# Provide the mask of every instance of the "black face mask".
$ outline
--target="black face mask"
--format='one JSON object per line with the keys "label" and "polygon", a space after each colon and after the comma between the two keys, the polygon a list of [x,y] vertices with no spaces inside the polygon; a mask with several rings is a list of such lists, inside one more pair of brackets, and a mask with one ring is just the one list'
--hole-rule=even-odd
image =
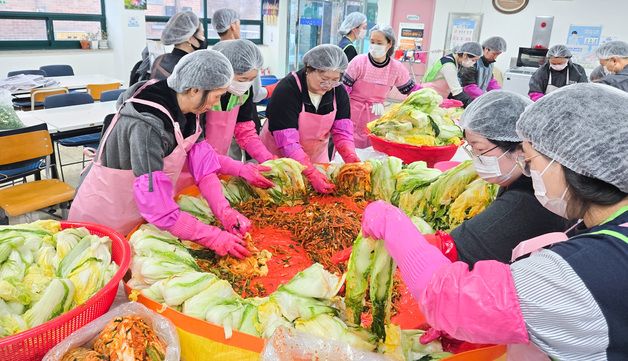
{"label": "black face mask", "polygon": [[191,46],[195,51],[201,49],[207,49],[207,42],[206,38],[205,40],[198,39],[198,38],[194,36],[194,38],[198,41],[200,45],[197,47],[190,43]]}

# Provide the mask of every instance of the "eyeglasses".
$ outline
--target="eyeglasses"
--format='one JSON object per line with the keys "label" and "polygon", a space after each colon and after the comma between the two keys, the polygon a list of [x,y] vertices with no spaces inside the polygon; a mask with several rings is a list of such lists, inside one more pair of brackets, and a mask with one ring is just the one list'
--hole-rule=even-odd
{"label": "eyeglasses", "polygon": [[483,164],[481,156],[482,156],[499,147],[497,145],[492,148],[489,149],[478,155],[476,155],[473,151],[472,147],[467,143],[462,146],[463,149],[471,159],[476,158]]}
{"label": "eyeglasses", "polygon": [[330,88],[328,89],[334,88],[342,84],[343,83],[339,80],[327,79],[322,76],[320,71],[317,71],[318,76],[321,80],[321,82],[319,83],[322,88]]}
{"label": "eyeglasses", "polygon": [[539,154],[536,155],[529,158],[525,158],[523,155],[519,155],[516,160],[516,164],[519,166],[522,171],[522,174],[528,177],[532,176],[531,175],[529,163],[531,160],[541,155]]}

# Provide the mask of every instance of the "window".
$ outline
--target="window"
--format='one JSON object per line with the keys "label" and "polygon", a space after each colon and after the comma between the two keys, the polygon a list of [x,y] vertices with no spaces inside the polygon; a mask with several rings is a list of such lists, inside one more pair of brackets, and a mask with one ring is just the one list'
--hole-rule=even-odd
{"label": "window", "polygon": [[146,14],[146,31],[148,39],[159,40],[162,32],[166,23],[170,17],[178,12],[187,10],[194,11],[199,17],[204,24],[205,34],[209,44],[215,44],[219,39],[218,35],[211,25],[211,19],[215,10],[228,7],[233,9],[239,12],[241,20],[241,36],[258,44],[262,44],[262,11],[261,0],[148,0]]}
{"label": "window", "polygon": [[106,31],[105,9],[104,0],[0,0],[0,49],[43,49],[50,48],[57,49],[80,48],[80,40],[99,37],[99,33]]}

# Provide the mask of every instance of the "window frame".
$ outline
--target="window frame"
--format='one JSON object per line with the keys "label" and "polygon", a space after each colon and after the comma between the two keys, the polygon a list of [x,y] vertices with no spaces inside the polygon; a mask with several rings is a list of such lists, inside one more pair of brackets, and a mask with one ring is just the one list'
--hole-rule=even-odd
{"label": "window frame", "polygon": [[[203,23],[204,29],[204,35],[207,40],[207,45],[214,45],[221,40],[219,39],[212,39],[208,38],[208,28],[211,23],[212,19],[208,17],[207,2],[210,0],[204,0],[203,5],[203,17],[198,19]],[[241,19],[240,22],[241,25],[260,25],[260,39],[248,39],[258,45],[263,44],[263,30],[264,26],[263,21],[262,7],[260,7],[259,20],[247,20]],[[163,16],[145,15],[145,22],[161,23],[165,23],[171,18],[168,16]],[[148,40],[161,40],[159,39],[147,39]]]}
{"label": "window frame", "polygon": [[101,31],[106,31],[105,0],[100,0],[101,10],[101,14],[72,14],[60,13],[38,12],[24,12],[0,11],[0,19],[37,20],[45,20],[47,40],[0,40],[0,50],[29,50],[52,49],[81,49],[80,40],[56,40],[54,33],[54,21],[64,20],[65,21],[80,21],[99,22],[101,27]]}

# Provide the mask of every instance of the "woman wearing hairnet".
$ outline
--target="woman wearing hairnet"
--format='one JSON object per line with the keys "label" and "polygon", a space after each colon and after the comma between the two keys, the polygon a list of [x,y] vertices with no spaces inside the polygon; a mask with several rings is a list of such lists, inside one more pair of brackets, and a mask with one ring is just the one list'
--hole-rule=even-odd
{"label": "woman wearing hairnet", "polygon": [[532,182],[529,177],[524,176],[522,170],[517,164],[517,160],[523,158],[522,139],[516,132],[515,126],[517,121],[528,105],[533,104],[528,98],[511,92],[499,90],[487,93],[477,98],[463,113],[460,124],[463,129],[467,144],[465,149],[473,161],[474,167],[481,178],[500,187],[497,197],[484,211],[453,229],[450,236],[443,232],[439,232],[435,235],[425,235],[429,242],[438,248],[452,261],[462,261],[472,266],[477,262],[483,260],[495,260],[506,263],[511,262],[512,250],[521,242],[546,233],[565,231],[567,223],[565,219],[544,208],[535,197]]}
{"label": "woman wearing hairnet", "polygon": [[180,60],[184,56],[196,50],[207,48],[207,44],[204,34],[204,29],[202,24],[196,14],[191,11],[185,11],[176,14],[170,18],[166,24],[161,36],[161,40],[164,45],[174,45],[173,52],[161,55],[155,59],[151,71],[151,79],[163,80],[167,78],[172,72],[175,66]]}
{"label": "woman wearing hairnet", "polygon": [[628,92],[628,43],[621,41],[611,41],[598,48],[597,54],[601,64],[607,72],[607,76],[601,79],[600,83],[612,86],[624,91]]}
{"label": "woman wearing hairnet", "polygon": [[539,68],[532,76],[529,82],[529,98],[535,101],[561,87],[578,83],[585,83],[589,81],[583,67],[571,61],[572,54],[568,48],[564,45],[555,45],[548,50],[547,57],[549,61]]}
{"label": "woman wearing hairnet", "polygon": [[391,57],[394,50],[396,41],[393,29],[388,25],[379,24],[373,27],[370,32],[370,46],[369,53],[358,55],[349,65],[343,77],[343,81],[351,100],[351,118],[353,122],[355,143],[356,148],[368,148],[370,144],[366,125],[371,121],[380,117],[384,112],[383,102],[394,85],[402,94],[406,95],[419,88],[410,77],[408,70],[403,64]]}
{"label": "woman wearing hairnet", "polygon": [[352,12],[343,21],[338,31],[342,38],[338,45],[344,52],[347,58],[348,62],[351,62],[353,58],[357,56],[358,54],[357,50],[353,43],[357,40],[362,40],[366,34],[367,20],[366,16],[359,12]]}
{"label": "woman wearing hairnet", "polygon": [[501,87],[493,75],[494,66],[498,56],[507,50],[507,43],[503,38],[497,36],[486,39],[482,45],[483,54],[473,67],[464,67],[460,69],[459,75],[460,81],[465,93],[474,99],[487,92],[492,90],[501,89]]}
{"label": "woman wearing hairnet", "polygon": [[347,60],[342,50],[336,45],[325,44],[314,47],[303,56],[304,68],[282,79],[271,98],[266,112],[268,119],[261,131],[262,140],[271,153],[277,156],[293,158],[306,167],[303,172],[317,192],[328,193],[333,192],[334,186],[328,178],[314,167],[314,163],[329,163],[328,146],[330,134],[339,153],[347,164],[360,161],[356,154],[353,136],[353,127],[350,117],[350,109],[349,98],[340,80],[347,66]]}
{"label": "woman wearing hairnet", "polygon": [[[206,114],[205,132],[207,142],[221,155],[226,155],[234,135],[238,145],[260,163],[275,158],[265,147],[257,133],[254,121],[258,116],[256,108],[252,98],[252,85],[263,63],[263,59],[260,50],[251,41],[243,39],[222,41],[216,44],[212,49],[220,52],[228,58],[234,70],[234,80],[229,86],[227,92],[221,97],[220,102],[214,105]],[[244,165],[240,162],[235,161],[228,157],[221,157],[221,161],[233,165],[237,171],[234,175],[238,175],[249,167],[257,167],[253,164]],[[264,179],[259,179],[264,182],[263,186],[268,182]],[[255,182],[250,183],[259,187]]]}
{"label": "woman wearing hairnet", "polygon": [[433,88],[444,98],[456,99],[462,102],[465,107],[473,100],[469,95],[464,92],[458,75],[461,68],[473,68],[483,53],[482,46],[476,42],[467,42],[453,50],[454,52],[443,57],[432,66],[424,76],[422,86]]}
{"label": "woman wearing hairnet", "polygon": [[528,360],[544,360],[547,356],[532,358],[541,352],[556,360],[628,360],[628,304],[622,296],[628,294],[628,136],[628,108],[616,105],[628,103],[628,94],[617,89],[597,84],[577,84],[554,92],[526,109],[517,123],[517,132],[523,139],[524,156],[519,161],[525,173],[531,175],[536,197],[543,206],[554,213],[570,220],[582,219],[587,230],[569,239],[564,234],[554,233],[526,242],[526,252],[537,251],[528,258],[509,264],[492,261],[477,262],[471,272],[463,261],[453,263],[427,242],[410,220],[400,210],[381,201],[370,204],[364,212],[362,226],[363,236],[384,240],[386,248],[398,265],[405,283],[419,303],[428,323],[436,330],[458,339],[478,343],[509,344],[509,359],[516,359],[514,353]]}
{"label": "woman wearing hairnet", "polygon": [[[228,254],[238,258],[249,254],[241,237],[250,229],[250,221],[232,208],[222,194],[221,183],[216,174],[222,169],[218,156],[210,145],[203,140],[199,115],[205,112],[218,102],[231,83],[233,76],[232,67],[224,55],[212,50],[200,50],[183,57],[167,80],[152,80],[137,84],[126,91],[118,101],[118,112],[104,132],[101,143],[93,162],[86,172],[71,207],[69,219],[103,224],[114,229],[122,234],[126,234],[144,220],[183,239],[190,240],[213,250],[221,256]],[[181,212],[173,197],[181,173],[184,168],[189,170],[212,211],[221,222],[226,231],[200,222],[185,212]]]}

